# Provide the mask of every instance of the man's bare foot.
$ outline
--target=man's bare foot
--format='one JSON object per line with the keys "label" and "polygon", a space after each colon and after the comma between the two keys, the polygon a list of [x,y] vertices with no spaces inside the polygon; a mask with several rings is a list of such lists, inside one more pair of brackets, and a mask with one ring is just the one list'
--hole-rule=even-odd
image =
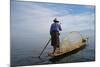
{"label": "man's bare foot", "polygon": [[55,53],[59,54],[60,53],[60,49],[58,47],[55,52]]}

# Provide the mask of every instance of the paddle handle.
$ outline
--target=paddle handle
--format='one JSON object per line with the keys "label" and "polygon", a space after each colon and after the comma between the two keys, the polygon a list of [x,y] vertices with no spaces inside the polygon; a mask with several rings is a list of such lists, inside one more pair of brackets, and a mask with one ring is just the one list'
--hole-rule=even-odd
{"label": "paddle handle", "polygon": [[48,45],[51,39],[52,38],[50,38],[46,45],[43,49],[41,53],[40,54],[39,59],[40,57]]}

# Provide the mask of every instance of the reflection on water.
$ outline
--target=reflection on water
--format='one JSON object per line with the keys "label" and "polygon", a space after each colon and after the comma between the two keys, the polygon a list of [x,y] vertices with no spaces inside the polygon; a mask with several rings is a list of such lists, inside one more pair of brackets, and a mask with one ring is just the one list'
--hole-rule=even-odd
{"label": "reflection on water", "polygon": [[[13,66],[17,66],[30,65],[34,65],[45,64],[64,63],[79,62],[94,61],[95,59],[95,38],[94,31],[82,31],[81,33],[84,37],[87,36],[89,37],[88,42],[86,45],[86,46],[81,47],[81,48],[66,54],[65,54],[62,56],[54,58],[52,58],[48,56],[48,52],[52,50],[52,46],[51,48],[50,43],[42,55],[41,58],[39,58],[37,57],[41,54],[40,53],[46,44],[49,39],[48,39],[49,37],[47,35],[43,36],[35,37],[37,36],[32,37],[34,36],[31,37],[30,35],[27,39],[27,36],[20,36],[22,37],[15,36],[17,37],[11,36],[11,65]],[[67,34],[63,34],[62,32],[61,39],[62,40],[65,36]]]}

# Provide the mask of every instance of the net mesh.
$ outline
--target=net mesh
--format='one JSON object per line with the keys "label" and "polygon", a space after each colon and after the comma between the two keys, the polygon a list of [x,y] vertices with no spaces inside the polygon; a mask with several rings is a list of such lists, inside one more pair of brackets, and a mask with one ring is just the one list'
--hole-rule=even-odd
{"label": "net mesh", "polygon": [[70,51],[76,48],[80,47],[80,46],[82,43],[82,37],[79,32],[71,32],[66,36],[68,37],[65,37],[63,41],[60,45],[60,50],[61,52],[65,52]]}

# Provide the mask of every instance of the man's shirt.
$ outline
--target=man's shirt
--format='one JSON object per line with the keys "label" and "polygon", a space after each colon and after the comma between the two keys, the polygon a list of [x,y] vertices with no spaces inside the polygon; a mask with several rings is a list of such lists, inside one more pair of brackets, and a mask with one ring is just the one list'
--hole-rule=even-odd
{"label": "man's shirt", "polygon": [[58,32],[62,30],[61,25],[57,23],[53,23],[50,28],[50,32]]}

